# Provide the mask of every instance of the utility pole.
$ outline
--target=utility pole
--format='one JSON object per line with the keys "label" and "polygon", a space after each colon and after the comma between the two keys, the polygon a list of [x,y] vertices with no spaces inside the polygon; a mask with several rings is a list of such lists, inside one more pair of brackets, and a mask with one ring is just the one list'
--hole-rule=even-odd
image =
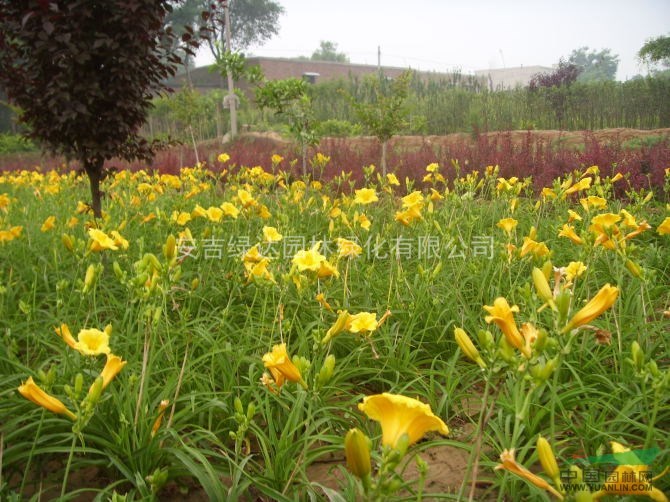
{"label": "utility pole", "polygon": [[382,47],[378,46],[377,59],[378,72],[381,76],[381,48]]}
{"label": "utility pole", "polygon": [[[234,84],[232,72],[232,68],[228,65],[226,74],[227,73],[228,94],[224,100],[224,106],[228,105],[230,112],[230,134],[231,140],[237,136],[237,117],[236,102],[237,98],[234,92]],[[231,34],[231,29],[229,9],[229,4],[228,0],[223,0],[224,15],[226,39],[226,48],[229,53],[232,54]]]}

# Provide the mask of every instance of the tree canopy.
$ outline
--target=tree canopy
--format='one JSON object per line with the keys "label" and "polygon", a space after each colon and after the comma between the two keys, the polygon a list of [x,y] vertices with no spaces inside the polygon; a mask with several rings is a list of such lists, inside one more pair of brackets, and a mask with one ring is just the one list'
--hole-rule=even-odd
{"label": "tree canopy", "polygon": [[324,41],[322,40],[318,49],[314,51],[311,57],[311,60],[316,61],[327,61],[347,63],[349,62],[349,58],[343,53],[337,51],[337,44],[331,41]]}
{"label": "tree canopy", "polygon": [[571,84],[576,81],[582,69],[574,64],[561,59],[554,71],[546,73],[538,73],[532,76],[528,86],[531,90],[544,87],[546,88],[566,86]]}
{"label": "tree canopy", "polygon": [[667,69],[670,69],[670,36],[661,36],[647,40],[638,53],[638,58],[644,63],[650,66],[659,63]]}
{"label": "tree canopy", "polygon": [[[232,51],[240,51],[262,43],[278,33],[279,27],[279,17],[284,11],[283,7],[276,1],[268,0],[228,0],[230,12]],[[220,60],[229,48],[225,47],[226,26],[222,0],[214,3],[211,0],[183,0],[173,11],[167,19],[168,23],[189,26],[193,29],[198,29],[204,26],[210,30],[209,47],[216,60]],[[207,19],[203,21],[200,12],[211,9],[212,15]]]}
{"label": "tree canopy", "polygon": [[[101,3],[82,0],[0,0],[0,83],[6,90],[10,100],[21,108],[20,121],[28,127],[28,135],[52,152],[80,160],[91,181],[93,211],[97,216],[101,215],[99,186],[104,160],[116,157],[130,160],[136,158],[150,160],[158,144],[140,137],[139,131],[146,119],[153,97],[166,89],[163,83],[166,78],[175,74],[182,60],[174,51],[174,32],[164,27],[164,20],[174,2],[163,0],[107,0]],[[197,45],[197,37],[188,29],[181,38],[185,50],[191,52]]]}
{"label": "tree canopy", "polygon": [[618,68],[619,56],[611,53],[611,49],[603,49],[599,51],[591,50],[585,46],[580,48],[573,50],[568,58],[567,62],[576,66],[581,70],[577,78],[579,82],[608,81],[614,81],[616,78],[616,73]]}

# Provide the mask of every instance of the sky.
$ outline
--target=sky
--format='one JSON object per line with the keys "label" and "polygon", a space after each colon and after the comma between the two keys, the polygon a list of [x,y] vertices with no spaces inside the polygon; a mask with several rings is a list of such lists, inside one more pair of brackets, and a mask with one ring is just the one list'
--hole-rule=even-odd
{"label": "sky", "polygon": [[[352,63],[377,64],[378,46],[381,53],[381,65],[409,67],[416,70],[446,72],[456,70],[466,73],[476,70],[537,65],[551,67],[562,57],[567,58],[573,50],[585,46],[598,51],[608,48],[620,58],[617,80],[625,80],[637,74],[646,74],[645,67],[639,65],[636,54],[648,38],[670,34],[670,0],[442,0],[331,0],[276,0],[284,9],[278,35],[261,45],[251,47],[245,51],[246,55],[286,58],[311,55],[324,39],[336,43],[338,51],[346,54]],[[209,64],[213,59],[205,47],[195,60],[198,65]]]}

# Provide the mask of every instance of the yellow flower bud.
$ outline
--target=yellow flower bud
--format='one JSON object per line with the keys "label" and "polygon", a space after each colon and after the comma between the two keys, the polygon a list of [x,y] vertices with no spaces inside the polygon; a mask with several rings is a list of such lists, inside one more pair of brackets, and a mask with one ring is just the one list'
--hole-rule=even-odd
{"label": "yellow flower bud", "polygon": [[91,290],[95,283],[95,280],[97,276],[97,268],[92,264],[87,267],[84,282],[84,286],[81,292],[85,293]]}
{"label": "yellow flower bud", "polygon": [[558,479],[560,473],[558,465],[550,444],[544,437],[540,436],[539,435],[536,446],[541,464],[546,474],[553,480]]}
{"label": "yellow flower bud", "polygon": [[619,290],[616,286],[611,286],[609,283],[604,286],[599,291],[581,310],[577,312],[563,329],[560,333],[565,333],[582,325],[586,324],[596,318],[613,305],[617,298]]}
{"label": "yellow flower bud", "polygon": [[164,249],[164,254],[169,263],[176,255],[176,240],[173,234],[168,236]]}
{"label": "yellow flower bud", "polygon": [[638,342],[634,341],[631,346],[631,350],[632,358],[634,365],[637,371],[641,371],[644,365],[645,359],[645,355]]}
{"label": "yellow flower bud", "polygon": [[365,434],[355,427],[347,432],[344,442],[346,461],[347,467],[351,472],[362,480],[368,478],[371,472],[370,447],[370,440]]}
{"label": "yellow flower bud", "polygon": [[61,239],[63,244],[66,248],[68,251],[73,252],[74,250],[74,242],[73,238],[69,235],[67,234],[63,234]]}
{"label": "yellow flower bud", "polygon": [[643,271],[641,267],[630,259],[628,259],[625,264],[626,268],[634,277],[641,278],[643,277]]}
{"label": "yellow flower bud", "polygon": [[319,372],[317,379],[318,385],[321,386],[327,383],[332,377],[334,371],[336,360],[334,354],[329,354],[325,359],[323,364]]}
{"label": "yellow flower bud", "polygon": [[454,328],[454,335],[457,343],[459,347],[466,357],[477,363],[481,368],[485,368],[486,364],[483,360],[478,351],[465,331],[461,328]]}
{"label": "yellow flower bud", "polygon": [[541,299],[547,302],[553,303],[553,294],[550,287],[547,279],[544,273],[540,268],[534,267],[532,271],[532,277],[535,288],[537,292]]}
{"label": "yellow flower bud", "polygon": [[331,339],[339,334],[347,328],[351,321],[350,319],[351,317],[347,310],[338,311],[338,318],[334,324],[327,332],[321,342],[323,344],[328,343]]}

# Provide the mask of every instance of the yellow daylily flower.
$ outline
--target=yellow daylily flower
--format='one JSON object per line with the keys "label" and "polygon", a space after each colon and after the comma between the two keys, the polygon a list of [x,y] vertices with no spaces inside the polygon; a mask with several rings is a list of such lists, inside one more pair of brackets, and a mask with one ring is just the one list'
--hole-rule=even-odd
{"label": "yellow daylily flower", "polygon": [[212,206],[206,210],[206,216],[209,221],[216,223],[220,222],[224,214],[224,212],[220,207]]}
{"label": "yellow daylily flower", "polygon": [[316,273],[318,279],[324,279],[330,277],[339,277],[339,272],[336,266],[332,264],[326,260],[322,260]]}
{"label": "yellow daylily flower", "polygon": [[239,213],[239,209],[229,202],[225,202],[220,205],[220,207],[224,214],[224,215],[229,216],[235,219],[238,217]]}
{"label": "yellow daylily flower", "polygon": [[440,192],[433,188],[430,188],[431,192],[430,199],[431,201],[436,202],[444,199],[444,197]]}
{"label": "yellow daylily flower", "polygon": [[601,231],[610,228],[621,220],[621,215],[613,213],[603,213],[595,216],[591,219],[592,227]]}
{"label": "yellow daylily flower", "polygon": [[395,174],[391,173],[387,173],[386,178],[387,176],[387,181],[389,186],[399,186],[400,184]]}
{"label": "yellow daylily flower", "polygon": [[587,268],[582,261],[571,261],[568,265],[564,270],[565,275],[568,282],[572,281],[573,279],[581,276],[585,272]]}
{"label": "yellow daylily flower", "polygon": [[636,226],[635,230],[632,231],[625,235],[624,239],[627,240],[631,239],[644,232],[650,229],[652,227],[646,221],[642,221]]}
{"label": "yellow daylily flower", "polygon": [[2,193],[4,194],[0,194],[0,209],[2,209],[6,211],[6,209],[9,205],[11,200],[10,199],[7,193]]}
{"label": "yellow daylily flower", "polygon": [[115,245],[119,248],[124,249],[122,250],[127,250],[129,246],[129,242],[119,234],[119,232],[115,230],[114,230],[110,232],[110,233]]}
{"label": "yellow daylily flower", "polygon": [[191,219],[191,214],[187,212],[183,212],[174,211],[171,216],[171,220],[177,223],[178,225],[183,226],[187,224],[192,218]]}
{"label": "yellow daylily flower", "polygon": [[395,220],[401,223],[406,226],[410,225],[413,221],[422,219],[421,211],[422,203],[418,203],[408,207],[403,211],[399,211],[395,213]]}
{"label": "yellow daylily flower", "polygon": [[663,222],[659,225],[657,229],[657,233],[660,235],[666,235],[670,234],[670,217],[666,217]]}
{"label": "yellow daylily flower", "polygon": [[557,195],[553,189],[548,187],[544,187],[541,192],[541,195],[543,199],[554,199],[558,196]]}
{"label": "yellow daylily flower", "polygon": [[91,228],[88,232],[89,236],[92,240],[90,246],[90,250],[95,252],[99,252],[105,250],[118,250],[118,246],[115,241],[115,240],[99,229]]}
{"label": "yellow daylily flower", "polygon": [[566,189],[563,196],[565,197],[567,195],[583,190],[590,188],[592,180],[592,177],[585,177],[578,182]]}
{"label": "yellow daylily flower", "polygon": [[247,250],[243,256],[242,260],[245,264],[250,263],[258,263],[262,261],[265,257],[261,254],[258,248],[258,243]]}
{"label": "yellow daylily flower", "polygon": [[359,256],[362,252],[362,248],[357,243],[347,239],[343,238],[337,238],[336,241],[338,248],[338,258],[353,258]]}
{"label": "yellow daylily flower", "polygon": [[582,309],[577,312],[562,330],[561,333],[565,333],[571,330],[586,324],[596,318],[613,305],[618,296],[619,290],[616,286],[612,286],[608,283],[602,287],[599,291]]}
{"label": "yellow daylily flower", "polygon": [[520,311],[518,306],[514,305],[510,307],[507,301],[504,297],[499,297],[494,300],[493,306],[484,306],[483,308],[492,315],[485,316],[485,321],[488,323],[494,322],[504,334],[509,344],[522,352],[525,357],[530,358],[531,354],[526,345],[524,338],[517,328],[513,314]]}
{"label": "yellow daylily flower", "polygon": [[111,325],[108,325],[104,331],[94,328],[80,330],[77,336],[77,341],[74,345],[73,348],[84,355],[89,355],[110,354],[111,350],[109,346],[109,339],[112,329]]}
{"label": "yellow daylily flower", "polygon": [[325,256],[318,252],[321,243],[319,240],[310,250],[301,250],[296,253],[292,259],[292,263],[297,266],[298,270],[302,272],[306,270],[314,271],[315,272],[319,270],[322,262],[326,261]]}
{"label": "yellow daylily flower", "polygon": [[41,232],[46,232],[53,229],[55,227],[56,217],[52,215],[47,218],[43,223],[41,227]]}
{"label": "yellow daylily flower", "polygon": [[582,218],[578,213],[573,210],[569,209],[568,212],[568,223],[570,223],[573,221],[582,221]]}
{"label": "yellow daylily flower", "polygon": [[23,397],[44,408],[56,414],[63,414],[72,420],[76,420],[76,416],[59,400],[46,392],[35,383],[32,377],[29,377],[27,381],[18,387],[18,391]]}
{"label": "yellow daylily flower", "polygon": [[628,227],[633,228],[637,228],[638,224],[635,217],[625,209],[620,209],[620,213],[623,217],[623,224]]}
{"label": "yellow daylily flower", "polygon": [[528,254],[531,254],[537,258],[545,256],[550,252],[548,248],[544,242],[539,242],[535,240],[531,237],[527,236],[528,237],[524,237],[523,243],[520,252],[520,256],[522,257]]}
{"label": "yellow daylily flower", "polygon": [[521,325],[520,332],[524,341],[524,346],[521,351],[525,354],[530,354],[532,351],[532,346],[538,338],[538,330],[533,324],[529,323],[524,323]]}
{"label": "yellow daylily flower", "polygon": [[106,388],[109,383],[114,379],[127,363],[127,361],[123,361],[122,358],[114,354],[108,353],[106,363],[100,375],[102,378],[102,389]]}
{"label": "yellow daylily flower", "polygon": [[247,208],[256,204],[256,201],[250,193],[249,191],[240,188],[237,192],[237,197],[242,207]]}
{"label": "yellow daylily flower", "polygon": [[393,448],[397,447],[399,441],[403,435],[408,435],[408,444],[412,444],[420,440],[428,431],[435,431],[443,435],[447,435],[449,430],[446,424],[432,412],[430,406],[415,399],[395,394],[384,393],[365,397],[358,406],[359,410],[366,414],[370,419],[380,422],[382,430],[382,444]]}
{"label": "yellow daylily flower", "polygon": [[558,235],[560,237],[565,237],[572,241],[575,244],[579,245],[583,244],[583,239],[577,235],[573,226],[566,223],[559,232]]}
{"label": "yellow daylily flower", "polygon": [[370,204],[379,200],[375,190],[371,188],[363,188],[355,191],[354,203],[364,205]]}
{"label": "yellow daylily flower", "polygon": [[66,344],[72,348],[75,348],[76,341],[72,335],[68,325],[63,323],[60,327],[55,327],[55,332],[64,340]]}
{"label": "yellow daylily flower", "polygon": [[[593,494],[593,500],[600,500],[602,497],[610,495],[628,495],[645,496],[657,502],[668,502],[668,499],[664,493],[657,488],[653,487],[652,482],[667,472],[667,468],[661,475],[651,479],[646,479],[650,470],[649,466],[641,464],[639,465],[618,465],[610,475],[612,482],[608,482],[604,483],[602,489]],[[625,447],[619,443],[612,441],[611,446],[613,453],[622,453],[629,452],[630,448]]]}
{"label": "yellow daylily flower", "polygon": [[273,375],[278,386],[281,386],[275,375],[278,373],[284,378],[289,381],[297,383],[306,389],[307,385],[303,379],[298,368],[292,362],[287,352],[285,342],[277,345],[273,346],[272,351],[265,354],[262,358],[265,367],[270,370]]}
{"label": "yellow daylily flower", "polygon": [[283,237],[278,231],[275,227],[268,226],[264,226],[262,231],[264,238],[264,242],[269,243],[277,242],[281,241]]}
{"label": "yellow daylily flower", "polygon": [[207,210],[198,204],[191,212],[191,218],[206,218],[207,216]]}
{"label": "yellow daylily flower", "polygon": [[408,208],[412,207],[419,206],[419,210],[423,206],[424,198],[420,191],[414,191],[401,199],[403,208]]}
{"label": "yellow daylily flower", "polygon": [[496,466],[494,470],[505,470],[514,474],[528,481],[536,486],[549,492],[560,500],[564,499],[563,495],[542,478],[531,472],[523,466],[517,463],[515,459],[515,449],[506,449],[501,453],[500,458],[502,463]]}
{"label": "yellow daylily flower", "polygon": [[358,222],[361,227],[365,230],[369,230],[371,225],[370,221],[365,214],[361,214],[358,218]]}
{"label": "yellow daylily flower", "polygon": [[361,312],[360,313],[349,316],[348,323],[348,330],[353,333],[359,333],[364,335],[373,331],[379,326],[376,317],[377,313]]}
{"label": "yellow daylily flower", "polygon": [[11,241],[17,238],[21,235],[23,228],[22,226],[15,226],[7,230],[0,230],[0,243],[5,242]]}
{"label": "yellow daylily flower", "polygon": [[497,222],[496,226],[502,229],[509,235],[510,235],[516,227],[518,223],[517,219],[511,218],[503,218]]}
{"label": "yellow daylily flower", "polygon": [[245,272],[248,282],[259,280],[265,280],[273,283],[275,282],[273,274],[267,268],[270,261],[270,258],[263,257],[258,262],[244,261]]}

